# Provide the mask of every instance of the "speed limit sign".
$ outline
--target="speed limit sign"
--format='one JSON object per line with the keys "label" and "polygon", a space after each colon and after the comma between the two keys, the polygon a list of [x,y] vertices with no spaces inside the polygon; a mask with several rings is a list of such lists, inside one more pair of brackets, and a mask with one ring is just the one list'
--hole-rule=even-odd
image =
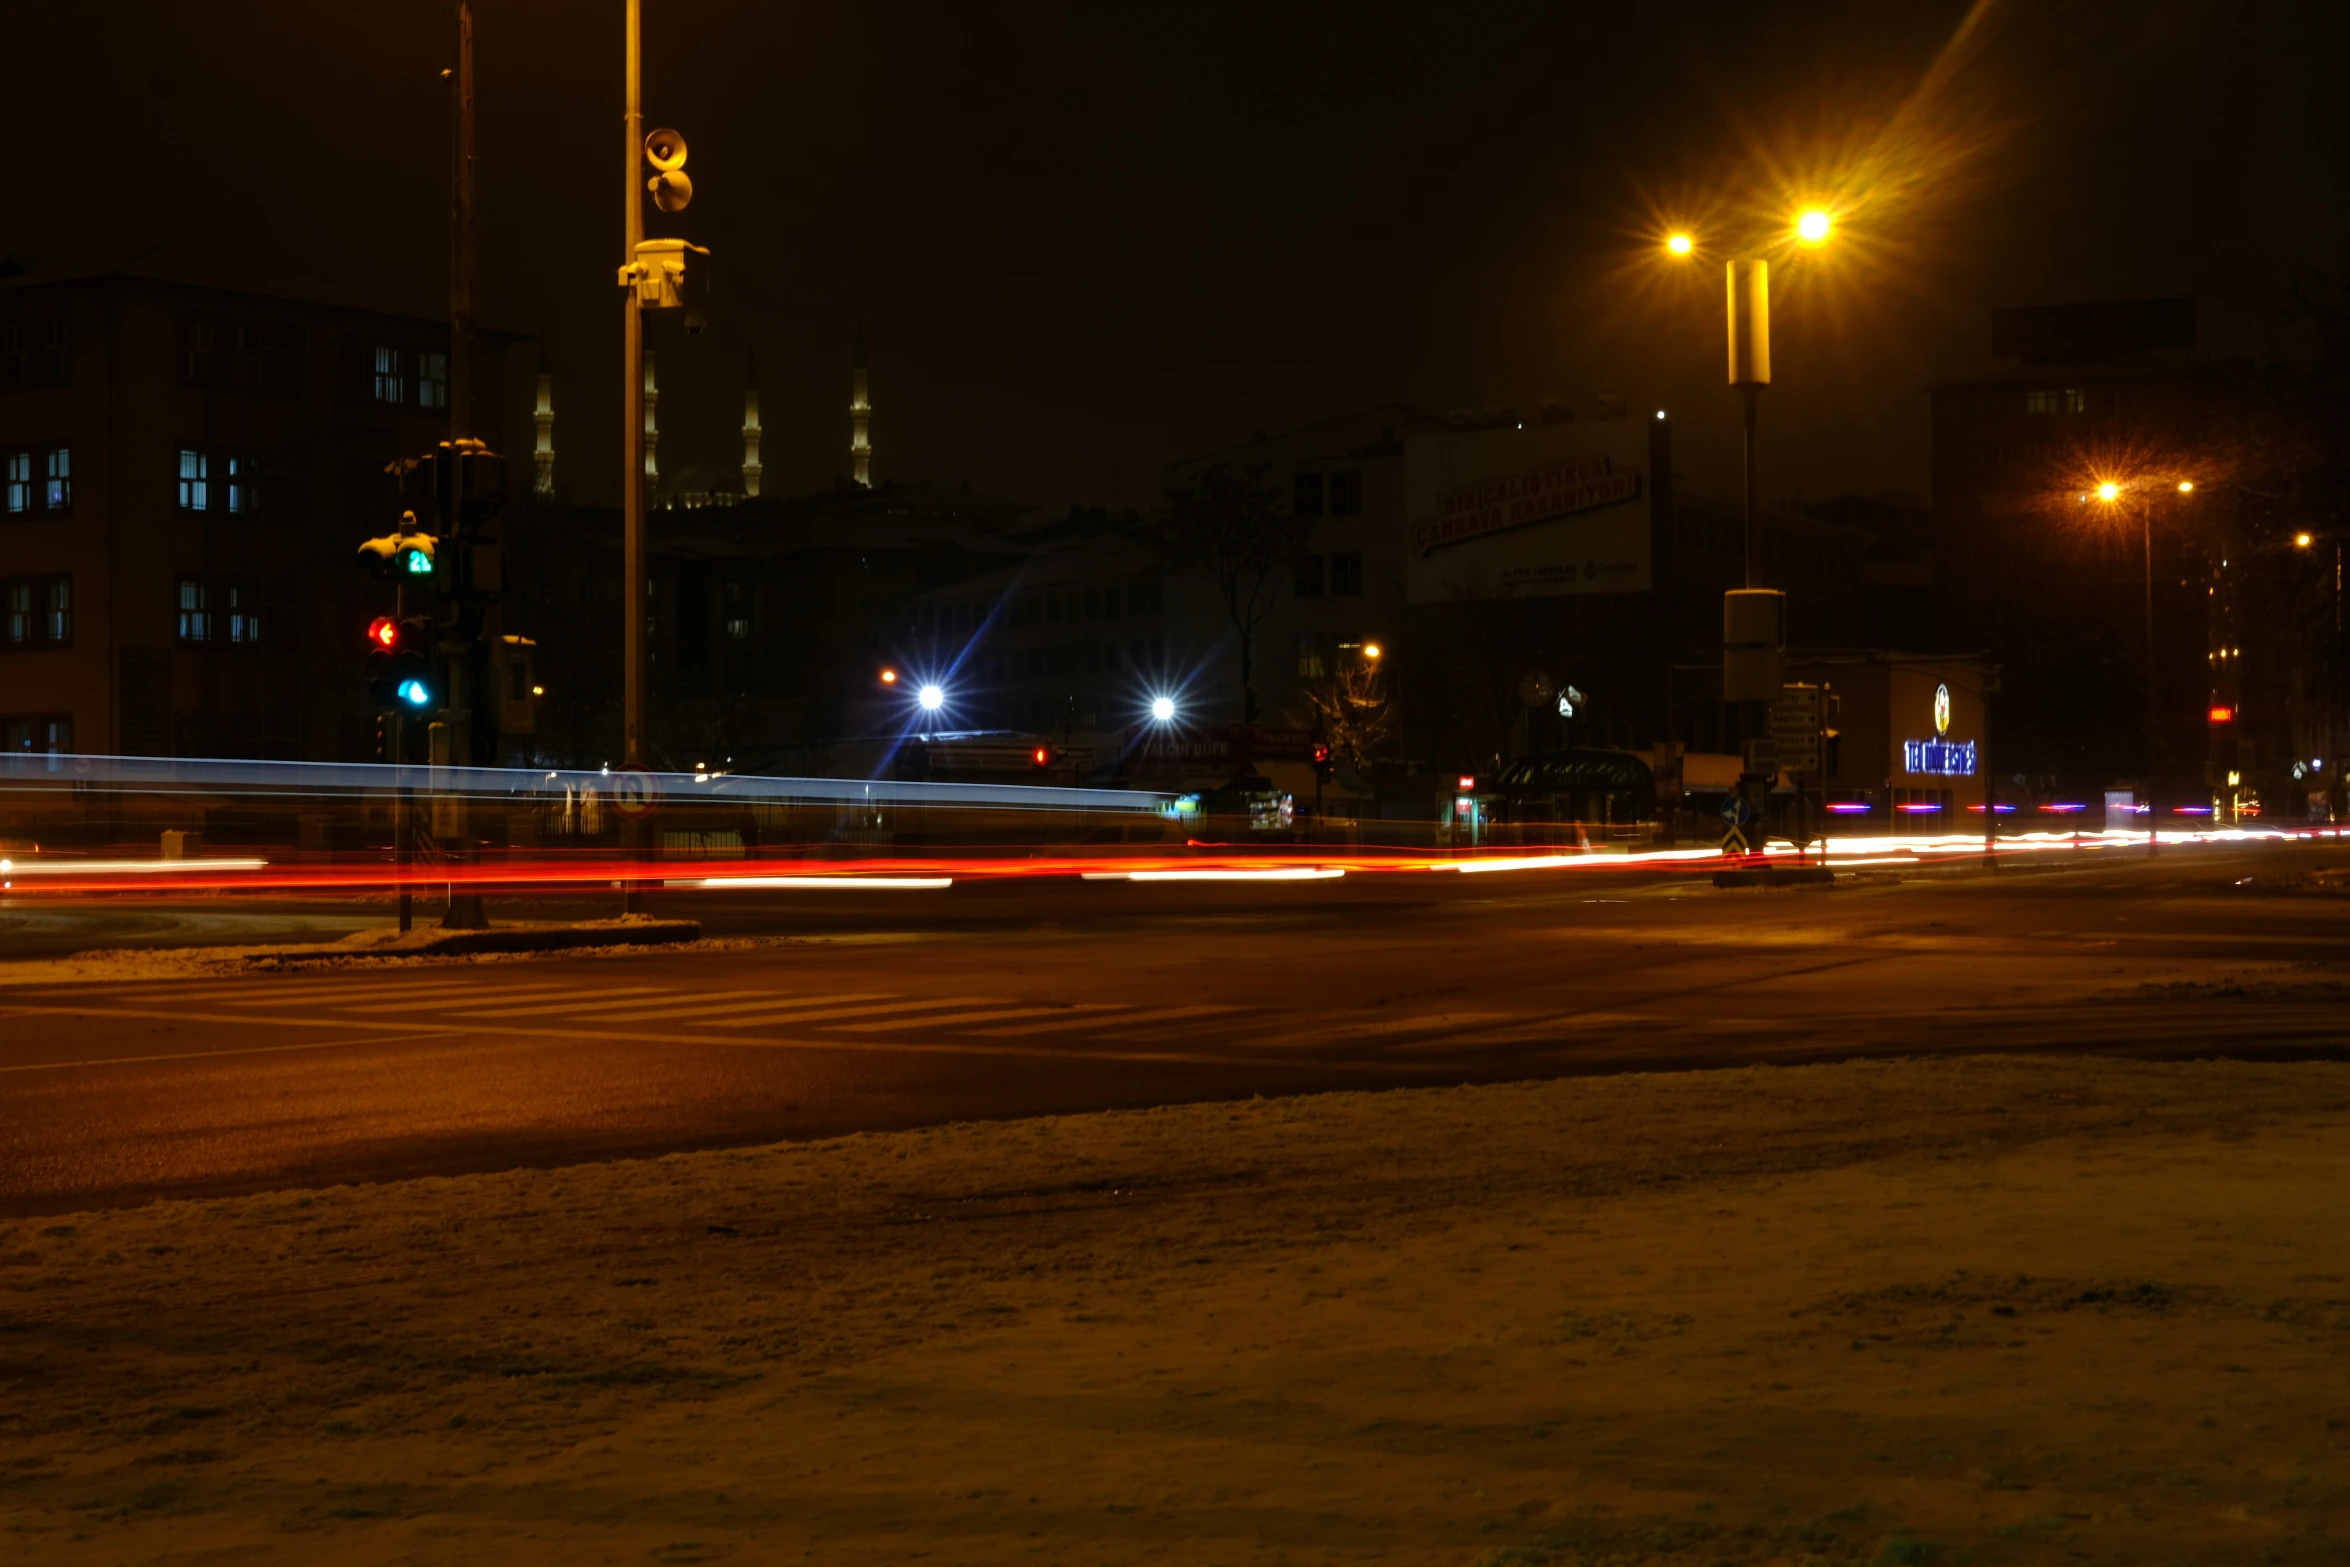
{"label": "speed limit sign", "polygon": [[610,773],[614,808],[624,815],[634,816],[649,812],[657,806],[661,793],[659,774],[641,764],[625,764]]}

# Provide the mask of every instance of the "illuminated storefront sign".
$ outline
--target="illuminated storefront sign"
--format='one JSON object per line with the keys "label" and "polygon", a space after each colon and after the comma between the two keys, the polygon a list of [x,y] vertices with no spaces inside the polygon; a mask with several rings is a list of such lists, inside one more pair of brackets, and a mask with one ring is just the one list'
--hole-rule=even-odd
{"label": "illuminated storefront sign", "polygon": [[1903,741],[1904,769],[1909,774],[1952,776],[1972,776],[1977,770],[1977,745],[1972,741],[1957,743],[1936,739]]}
{"label": "illuminated storefront sign", "polygon": [[1938,684],[1933,696],[1932,715],[1936,738],[1928,740],[1906,740],[1902,742],[1905,772],[1915,775],[1973,776],[1977,769],[1977,747],[1975,742],[1951,742],[1946,739],[1952,716],[1952,704],[1948,684]]}

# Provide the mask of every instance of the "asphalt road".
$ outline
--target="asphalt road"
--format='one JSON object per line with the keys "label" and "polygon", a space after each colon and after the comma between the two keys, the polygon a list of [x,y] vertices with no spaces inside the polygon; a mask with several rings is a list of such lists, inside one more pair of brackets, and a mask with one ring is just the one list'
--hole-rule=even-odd
{"label": "asphalt road", "polygon": [[[57,982],[34,964],[0,962],[0,1213],[47,1213],[166,1197],[464,1172],[934,1123],[1224,1097],[1870,1055],[2057,1049],[2162,1056],[2343,1054],[2350,1046],[2350,896],[2310,889],[2310,870],[2350,864],[2350,848],[2260,844],[1848,883],[1829,890],[1719,892],[1697,880],[1549,871],[1474,877],[1434,874],[1267,886],[961,885],[943,892],[674,894],[669,903],[734,939],[710,949]],[[79,917],[87,934],[219,918],[122,903],[41,909],[20,958],[65,944]],[[284,916],[330,937],[359,915],[314,910]],[[241,940],[271,917],[232,912]]]}

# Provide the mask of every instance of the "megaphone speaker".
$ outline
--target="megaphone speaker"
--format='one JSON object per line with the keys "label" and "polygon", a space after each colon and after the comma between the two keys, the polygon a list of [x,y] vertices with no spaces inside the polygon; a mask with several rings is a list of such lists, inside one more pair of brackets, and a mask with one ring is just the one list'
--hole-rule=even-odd
{"label": "megaphone speaker", "polygon": [[688,150],[687,142],[680,132],[671,128],[660,128],[649,133],[645,142],[645,154],[648,161],[656,170],[670,172],[682,169],[687,160]]}
{"label": "megaphone speaker", "polygon": [[648,189],[657,208],[664,213],[673,214],[685,210],[691,200],[693,189],[691,177],[679,170],[666,170],[648,180]]}

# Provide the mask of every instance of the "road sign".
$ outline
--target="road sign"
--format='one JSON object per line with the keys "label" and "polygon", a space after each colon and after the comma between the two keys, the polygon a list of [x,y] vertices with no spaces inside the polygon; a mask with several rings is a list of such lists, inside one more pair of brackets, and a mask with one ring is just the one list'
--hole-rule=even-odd
{"label": "road sign", "polygon": [[1797,684],[1784,686],[1780,700],[1771,706],[1771,735],[1780,768],[1798,774],[1817,776],[1820,770],[1821,688]]}
{"label": "road sign", "polygon": [[634,816],[647,812],[657,805],[661,792],[659,777],[653,770],[640,764],[625,764],[613,770],[610,776],[614,808],[625,815]]}
{"label": "road sign", "polygon": [[1740,827],[1734,825],[1723,837],[1720,843],[1722,852],[1727,853],[1747,854],[1751,852],[1749,843]]}
{"label": "road sign", "polygon": [[1752,808],[1750,803],[1743,795],[1731,794],[1724,797],[1720,810],[1721,819],[1734,830],[1742,827],[1752,820]]}

